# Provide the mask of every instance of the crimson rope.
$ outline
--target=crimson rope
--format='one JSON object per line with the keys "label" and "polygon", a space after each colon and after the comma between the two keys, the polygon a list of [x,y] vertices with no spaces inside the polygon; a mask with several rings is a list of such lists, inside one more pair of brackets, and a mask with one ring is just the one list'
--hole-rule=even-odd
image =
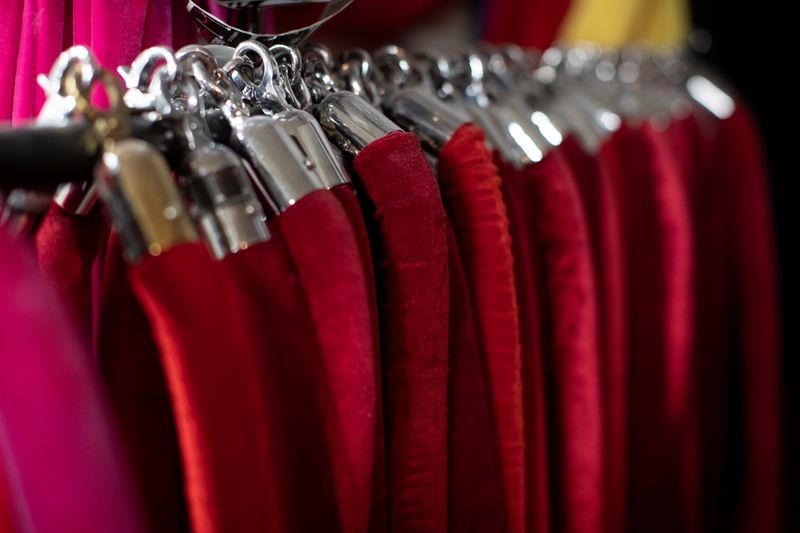
{"label": "crimson rope", "polygon": [[604,412],[605,461],[607,474],[605,491],[608,499],[607,531],[620,532],[625,530],[626,472],[627,375],[625,289],[624,257],[617,192],[614,187],[615,173],[619,172],[620,162],[608,143],[604,143],[595,155],[587,154],[572,136],[565,139],[561,147],[574,174],[586,215],[594,260],[593,266],[598,289],[599,324]]}
{"label": "crimson rope", "polygon": [[374,142],[361,151],[353,163],[370,208],[370,222],[378,241],[373,249],[378,256],[376,273],[381,304],[381,349],[383,360],[384,412],[386,431],[387,483],[389,528],[396,531],[444,531],[447,527],[447,421],[448,317],[449,287],[447,257],[446,220],[436,181],[416,139],[412,134],[396,132]]}
{"label": "crimson rope", "polygon": [[498,172],[485,145],[482,131],[472,124],[461,126],[442,149],[438,161],[439,181],[446,207],[452,221],[463,263],[476,321],[476,329],[486,380],[491,397],[493,432],[502,467],[504,503],[510,531],[521,532],[525,527],[525,468],[521,365],[517,300],[508,218],[500,187]]}
{"label": "crimson rope", "polygon": [[505,172],[518,174],[525,202],[519,206],[531,216],[528,231],[535,254],[536,274],[541,305],[540,314],[545,381],[549,383],[548,402],[550,453],[554,474],[550,479],[553,511],[552,523],[559,531],[578,532],[600,531],[604,524],[605,503],[604,484],[602,400],[600,388],[596,282],[592,268],[593,263],[587,225],[574,177],[561,152],[553,151],[542,160],[519,171],[506,167]]}
{"label": "crimson rope", "polygon": [[265,406],[261,395],[262,385],[258,375],[258,349],[253,344],[233,285],[200,244],[182,244],[157,257],[147,257],[129,270],[133,288],[150,320],[170,389],[186,478],[186,490],[193,530],[198,532],[237,531],[261,531],[276,528],[278,517],[269,511],[276,507],[265,504],[275,497],[275,491],[270,482],[273,469],[268,460]]}
{"label": "crimson rope", "polygon": [[376,354],[373,330],[371,301],[360,249],[349,218],[334,194],[323,189],[304,197],[276,219],[297,272],[312,314],[321,352],[321,364],[326,373],[331,396],[324,404],[334,476],[337,486],[343,533],[365,531],[369,523],[374,461],[377,412]]}

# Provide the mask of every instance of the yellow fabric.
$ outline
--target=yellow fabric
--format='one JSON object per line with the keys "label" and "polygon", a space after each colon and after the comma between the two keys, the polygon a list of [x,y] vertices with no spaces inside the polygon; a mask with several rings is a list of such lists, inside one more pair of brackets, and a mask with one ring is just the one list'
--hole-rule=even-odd
{"label": "yellow fabric", "polygon": [[621,46],[642,41],[647,41],[657,45],[677,45],[686,43],[690,29],[690,21],[688,0],[572,0],[572,4],[559,34],[559,40],[568,43],[591,41],[607,46]]}
{"label": "yellow fabric", "polygon": [[645,40],[657,45],[684,45],[688,39],[691,28],[690,7],[687,0],[662,0],[657,2],[649,16],[649,20],[642,26],[640,40]]}

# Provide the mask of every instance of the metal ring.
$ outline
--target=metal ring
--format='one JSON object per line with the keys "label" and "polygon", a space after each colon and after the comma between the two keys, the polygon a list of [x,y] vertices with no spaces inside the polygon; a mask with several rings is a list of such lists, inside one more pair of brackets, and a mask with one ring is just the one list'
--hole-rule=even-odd
{"label": "metal ring", "polygon": [[[91,122],[100,142],[125,136],[129,131],[129,120],[128,109],[124,102],[123,91],[117,79],[110,71],[103,69],[96,70],[91,84],[87,87],[82,85],[82,70],[80,65],[74,68],[68,69],[63,78],[63,86],[67,95],[75,99],[77,112],[85,117]],[[104,89],[109,101],[109,107],[106,111],[95,107],[91,102],[91,90],[95,82],[99,82]]]}
{"label": "metal ring", "polygon": [[64,85],[65,75],[77,65],[81,65],[81,85],[84,87],[90,86],[94,80],[95,72],[99,67],[96,59],[91,50],[84,46],[73,46],[60,54],[47,77],[49,87],[48,96],[58,86],[57,93],[62,96],[66,96]]}
{"label": "metal ring", "polygon": [[283,88],[287,97],[296,108],[301,109],[306,109],[312,102],[311,90],[306,83],[303,74],[303,59],[300,51],[296,48],[281,44],[276,44],[269,47],[270,52],[275,60],[283,79]]}
{"label": "metal ring", "polygon": [[377,50],[373,53],[374,63],[375,67],[382,73],[384,79],[396,87],[401,87],[409,84],[415,75],[419,76],[419,73],[415,71],[404,49],[395,45],[387,45]]}
{"label": "metal ring", "polygon": [[170,48],[163,46],[155,46],[147,49],[140,53],[134,60],[129,68],[125,70],[124,77],[129,88],[135,87],[145,91],[149,86],[156,71],[160,71],[162,76],[166,76],[167,81],[173,82],[177,79],[179,72],[178,61],[175,54]]}
{"label": "metal ring", "polygon": [[264,45],[255,41],[246,41],[239,44],[234,51],[234,58],[239,57],[247,57],[248,52],[254,54],[261,60],[262,75],[261,80],[257,83],[242,76],[242,81],[246,84],[248,90],[253,91],[257,94],[263,94],[269,92],[274,92],[275,60],[270,53],[269,49]]}
{"label": "metal ring", "polygon": [[179,64],[183,66],[188,65],[190,69],[193,64],[199,62],[210,72],[219,67],[213,54],[200,45],[190,45],[184,47],[177,51],[175,55]]}

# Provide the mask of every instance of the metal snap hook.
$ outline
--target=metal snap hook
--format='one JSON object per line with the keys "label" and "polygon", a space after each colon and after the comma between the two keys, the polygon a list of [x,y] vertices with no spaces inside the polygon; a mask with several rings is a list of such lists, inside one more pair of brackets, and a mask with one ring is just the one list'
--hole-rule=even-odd
{"label": "metal snap hook", "polygon": [[300,51],[296,48],[281,44],[271,45],[269,49],[278,66],[278,70],[282,81],[282,87],[287,98],[293,106],[299,109],[306,109],[312,102],[310,90],[303,77],[303,59]]}
{"label": "metal snap hook", "polygon": [[363,98],[373,105],[380,106],[382,92],[382,88],[379,83],[378,74],[375,68],[370,55],[367,51],[359,49],[354,49],[346,52],[340,57],[339,75],[347,89]]}
{"label": "metal snap hook", "polygon": [[[117,79],[110,71],[103,69],[96,69],[92,82],[88,86],[83,84],[81,67],[78,65],[65,71],[63,82],[63,86],[65,94],[75,99],[75,112],[84,117],[91,123],[94,139],[87,147],[92,153],[100,146],[109,147],[118,139],[126,137],[130,134],[130,126],[128,109],[124,102],[123,91]],[[109,108],[104,110],[96,107],[91,102],[91,91],[95,83],[99,83],[104,89],[109,102]]]}
{"label": "metal snap hook", "polygon": [[242,84],[240,88],[245,98],[258,103],[266,115],[274,114],[289,108],[281,90],[276,86],[277,63],[266,46],[255,41],[246,41],[239,44],[235,49],[233,59],[240,58],[251,60],[253,55],[259,60],[254,63],[256,71],[260,70],[260,80],[256,82],[246,76],[239,76],[237,80]]}
{"label": "metal snap hook", "polygon": [[216,60],[210,52],[201,46],[193,45],[180,49],[176,55],[180,66],[191,73],[203,92],[207,93],[229,120],[249,116],[250,110],[245,104],[242,93],[227,74],[218,68]]}
{"label": "metal snap hook", "polygon": [[60,54],[51,69],[49,75],[40,74],[37,78],[37,82],[46,94],[46,100],[37,118],[37,124],[42,125],[49,125],[56,126],[65,124],[68,118],[75,110],[76,103],[74,97],[67,95],[63,85],[66,73],[70,71],[74,72],[76,65],[80,69],[79,84],[83,87],[90,86],[99,66],[93,53],[86,46],[73,46]]}
{"label": "metal snap hook", "polygon": [[393,45],[387,45],[377,50],[373,53],[374,63],[375,67],[380,71],[384,79],[390,84],[396,87],[400,88],[415,82],[420,81],[421,76],[414,68],[405,50],[399,46]]}
{"label": "metal snap hook", "polygon": [[316,104],[322,101],[326,95],[333,93],[339,90],[339,82],[334,70],[335,66],[332,54],[328,48],[323,45],[317,44],[308,44],[303,47],[302,54],[303,65],[302,70],[302,76],[306,84],[309,89],[312,102]]}
{"label": "metal snap hook", "polygon": [[129,108],[145,111],[154,110],[163,115],[171,113],[171,105],[169,99],[159,92],[150,90],[155,78],[160,78],[159,84],[164,87],[176,81],[179,75],[179,68],[178,61],[174,53],[170,48],[163,46],[147,48],[137,56],[130,67],[121,66],[116,69],[125,82],[127,89],[124,99]]}

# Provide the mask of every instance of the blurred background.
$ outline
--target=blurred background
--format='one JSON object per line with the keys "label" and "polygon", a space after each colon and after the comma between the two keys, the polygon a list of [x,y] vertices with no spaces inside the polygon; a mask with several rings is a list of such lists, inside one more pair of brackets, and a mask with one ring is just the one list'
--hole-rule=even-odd
{"label": "blurred background", "polygon": [[644,41],[659,45],[684,46],[691,38],[701,46],[704,60],[726,77],[750,106],[758,122],[771,179],[778,248],[783,315],[783,356],[785,434],[788,531],[800,531],[800,460],[793,452],[800,449],[800,329],[797,321],[799,305],[797,235],[800,208],[794,204],[798,162],[792,159],[798,152],[796,127],[799,123],[797,85],[791,72],[796,63],[796,21],[774,3],[734,0],[408,0],[401,2],[387,2],[379,0],[357,0],[343,14],[321,30],[320,38],[333,44],[364,46],[389,42],[412,43],[415,48],[452,45],[466,38],[481,38],[496,42],[513,42],[524,46],[545,47],[553,43],[589,40],[612,46],[619,46]]}

